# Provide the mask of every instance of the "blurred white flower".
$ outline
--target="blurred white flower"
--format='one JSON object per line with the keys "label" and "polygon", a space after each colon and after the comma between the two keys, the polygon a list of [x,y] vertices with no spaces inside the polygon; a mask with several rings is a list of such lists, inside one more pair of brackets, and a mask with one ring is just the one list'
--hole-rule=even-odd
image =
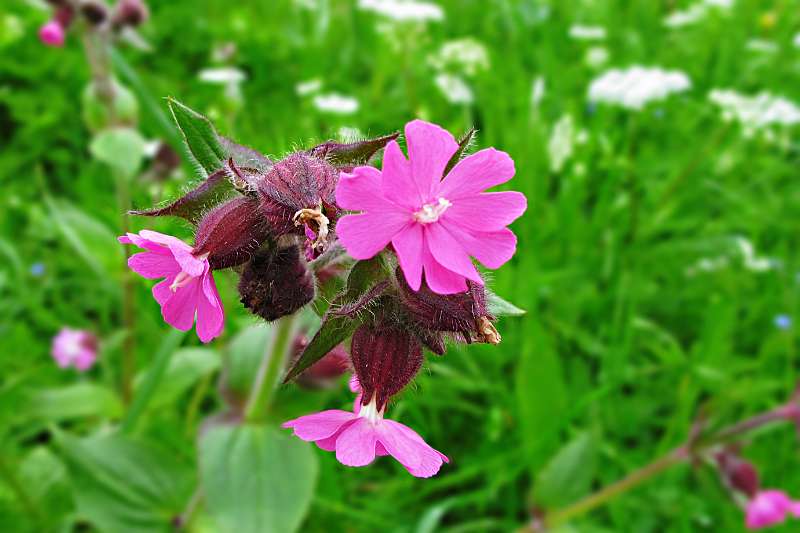
{"label": "blurred white flower", "polygon": [[598,68],[606,64],[609,58],[609,53],[607,49],[601,46],[593,46],[587,50],[584,58],[585,62],[589,67]]}
{"label": "blurred white flower", "polygon": [[798,48],[800,48],[800,33],[798,33],[794,36],[793,41],[793,45]]}
{"label": "blurred white flower", "polygon": [[547,149],[550,161],[550,169],[554,172],[560,172],[565,164],[572,155],[574,150],[573,140],[575,135],[575,130],[573,120],[569,114],[565,114],[558,120],[554,126],[547,145]]}
{"label": "blurred white flower", "polygon": [[594,26],[580,25],[576,24],[571,26],[569,29],[569,35],[572,39],[577,40],[591,41],[600,40],[604,40],[606,37],[606,32],[605,28],[598,26]]}
{"label": "blurred white flower", "polygon": [[682,27],[693,24],[705,18],[711,9],[729,9],[732,5],[732,0],[702,0],[685,9],[673,12],[664,19],[664,25],[673,28]]}
{"label": "blurred white flower", "polygon": [[325,94],[320,94],[315,96],[312,101],[314,105],[319,111],[336,114],[352,114],[359,110],[359,102],[355,98],[337,93],[329,93]]}
{"label": "blurred white flower", "polygon": [[471,104],[474,100],[474,96],[472,91],[464,79],[458,76],[445,73],[441,73],[436,76],[434,80],[437,87],[448,101],[453,104]]}
{"label": "blurred white flower", "polygon": [[545,95],[546,89],[546,83],[544,77],[540,75],[536,77],[533,81],[531,92],[531,103],[533,108],[537,108],[540,104]]}
{"label": "blurred white flower", "polygon": [[400,22],[413,21],[417,22],[434,21],[440,21],[444,19],[444,12],[441,6],[433,3],[415,0],[359,0],[358,4],[358,8],[366,11],[371,11],[396,21]]}
{"label": "blurred white flower", "polygon": [[319,92],[322,87],[322,80],[318,78],[313,78],[296,84],[295,87],[296,94],[300,96],[305,96]]}
{"label": "blurred white flower", "polygon": [[687,75],[680,71],[669,71],[656,67],[633,66],[626,69],[610,69],[591,82],[588,91],[589,99],[594,102],[604,102],[619,105],[629,109],[640,109],[649,102],[662,99],[672,93],[687,91],[691,86],[691,82]]}
{"label": "blurred white flower", "polygon": [[746,42],[745,46],[747,50],[760,53],[771,54],[777,53],[779,51],[779,47],[775,42],[763,39],[751,39]]}
{"label": "blurred white flower", "polygon": [[744,267],[749,270],[757,272],[762,272],[778,268],[780,264],[777,260],[767,257],[756,256],[753,244],[747,239],[742,237],[736,237],[736,244],[741,254]]}
{"label": "blurred white flower", "polygon": [[352,142],[366,138],[363,133],[357,127],[341,126],[338,131],[338,138],[344,142]]}
{"label": "blurred white flower", "polygon": [[465,38],[445,42],[437,52],[429,56],[428,61],[433,68],[440,71],[444,71],[450,69],[458,70],[468,76],[473,76],[479,72],[489,69],[489,58],[488,53],[484,45],[478,41],[472,38]]}
{"label": "blurred white flower", "polygon": [[742,124],[745,136],[752,136],[756,131],[765,129],[773,125],[780,125],[787,126],[800,123],[800,108],[792,102],[782,97],[775,96],[767,92],[762,92],[754,96],[748,96],[732,90],[722,89],[714,89],[709,94],[709,99],[721,108],[724,121],[736,120]]}
{"label": "blurred white flower", "polygon": [[238,68],[232,67],[220,67],[216,68],[210,68],[202,69],[198,74],[200,80],[208,83],[224,85],[234,84],[238,84],[242,82],[246,79],[246,74]]}

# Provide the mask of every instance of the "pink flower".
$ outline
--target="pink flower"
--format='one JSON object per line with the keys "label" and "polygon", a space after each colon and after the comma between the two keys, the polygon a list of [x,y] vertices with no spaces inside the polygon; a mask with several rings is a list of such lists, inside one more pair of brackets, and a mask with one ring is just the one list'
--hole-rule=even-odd
{"label": "pink flower", "polygon": [[65,31],[63,26],[56,20],[50,20],[41,27],[38,34],[42,43],[48,46],[57,47],[63,46],[65,39]]}
{"label": "pink flower", "polygon": [[[384,409],[377,410],[375,398],[367,406],[360,407],[360,393],[354,405],[355,412],[339,410],[328,410],[298,418],[284,423],[282,427],[293,429],[296,436],[306,441],[313,442],[322,449],[328,451],[335,451],[337,460],[347,466],[357,467],[369,465],[377,456],[390,455],[403,465],[413,476],[426,478],[435,475],[439,470],[443,462],[450,462],[447,457],[431,447],[415,432],[403,424],[383,418]],[[351,389],[358,390],[358,383],[350,380]]]}
{"label": "pink flower", "polygon": [[148,279],[166,278],[152,288],[153,295],[161,307],[163,317],[166,322],[179,330],[186,331],[190,329],[197,317],[197,334],[201,341],[205,343],[220,335],[223,328],[224,318],[223,310],[208,260],[208,254],[194,256],[192,247],[175,237],[143,229],[138,235],[130,233],[117,239],[124,244],[133,244],[148,251],[132,255],[128,262],[129,268]]}
{"label": "pink flower", "polygon": [[405,126],[409,158],[405,157],[396,141],[389,142],[385,151],[382,170],[364,166],[342,174],[336,189],[336,199],[340,208],[363,212],[345,216],[338,221],[336,231],[345,248],[356,259],[372,258],[391,242],[407,281],[413,290],[420,290],[423,269],[429,288],[440,294],[451,294],[466,291],[466,278],[482,285],[482,279],[470,258],[474,257],[488,268],[498,268],[514,255],[517,237],[506,227],[526,210],[526,198],[519,192],[483,192],[489,188],[510,180],[515,172],[514,164],[508,154],[489,147],[463,159],[442,179],[445,167],[459,148],[452,135],[439,126],[416,119]]}
{"label": "pink flower", "polygon": [[791,514],[796,518],[800,518],[800,502],[793,501],[787,494],[782,491],[776,490],[763,490],[756,493],[754,497],[747,503],[746,510],[746,527],[750,529],[757,529],[774,525],[784,522],[786,518],[787,514]]}
{"label": "pink flower", "polygon": [[71,366],[82,372],[89,370],[95,363],[97,356],[97,339],[92,333],[81,330],[75,330],[64,326],[53,339],[52,343],[51,354],[60,368],[67,368]]}

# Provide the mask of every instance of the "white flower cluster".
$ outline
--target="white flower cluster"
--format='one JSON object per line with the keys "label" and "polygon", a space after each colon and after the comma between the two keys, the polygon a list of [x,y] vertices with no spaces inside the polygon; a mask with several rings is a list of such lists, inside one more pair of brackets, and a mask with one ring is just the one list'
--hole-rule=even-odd
{"label": "white flower cluster", "polygon": [[750,136],[756,132],[774,125],[791,125],[800,123],[800,108],[792,102],[785,98],[773,95],[767,92],[762,92],[754,96],[744,95],[733,90],[723,89],[714,89],[709,94],[709,99],[721,108],[724,120],[736,120],[742,124],[744,128],[745,135]]}
{"label": "white flower cluster", "polygon": [[320,111],[335,114],[341,114],[343,115],[356,113],[359,108],[359,101],[353,97],[333,92],[324,94],[317,94],[312,100],[313,105]]}
{"label": "white flower cluster", "polygon": [[702,272],[712,272],[724,269],[729,267],[733,259],[740,259],[742,267],[752,272],[760,273],[780,269],[781,267],[781,262],[774,258],[757,255],[754,247],[751,241],[741,236],[738,236],[733,239],[733,248],[727,252],[717,256],[711,257],[705,257],[700,259],[692,265],[686,268],[685,272],[687,276],[694,276]]}
{"label": "white flower cluster", "polygon": [[550,169],[554,172],[560,172],[566,163],[573,155],[575,144],[584,144],[588,138],[588,133],[584,130],[576,130],[572,116],[566,113],[558,120],[554,126],[547,144],[547,149],[550,161]]}
{"label": "white flower cluster", "polygon": [[577,24],[571,26],[569,29],[569,35],[573,40],[594,41],[600,41],[606,39],[606,29],[600,26],[590,26]]}
{"label": "white flower cluster", "polygon": [[434,3],[415,0],[359,0],[358,5],[359,9],[373,12],[398,22],[413,22],[440,21],[444,19],[444,12],[441,6]]}
{"label": "white flower cluster", "polygon": [[732,0],[703,0],[683,10],[675,11],[665,18],[664,25],[668,27],[674,28],[687,26],[696,23],[705,18],[712,9],[729,9],[732,5]]}
{"label": "white flower cluster", "polygon": [[655,67],[634,66],[626,69],[610,69],[591,82],[588,92],[589,100],[596,102],[604,102],[619,105],[629,109],[640,109],[649,102],[662,99],[673,93],[683,92],[691,88],[691,82],[687,75],[680,71],[670,71]]}
{"label": "white flower cluster", "polygon": [[437,52],[428,57],[429,64],[435,69],[441,71],[451,69],[460,71],[469,76],[474,76],[480,71],[488,70],[490,64],[488,52],[483,44],[472,38],[463,38],[445,42]]}
{"label": "white flower cluster", "polygon": [[474,100],[473,92],[465,80],[459,76],[446,73],[440,73],[435,76],[434,81],[436,86],[447,100],[451,103],[456,104],[471,104]]}

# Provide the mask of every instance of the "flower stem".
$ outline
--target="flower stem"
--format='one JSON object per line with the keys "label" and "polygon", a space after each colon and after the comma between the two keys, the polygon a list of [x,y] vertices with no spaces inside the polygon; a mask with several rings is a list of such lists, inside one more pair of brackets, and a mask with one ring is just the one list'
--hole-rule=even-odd
{"label": "flower stem", "polygon": [[249,423],[258,421],[269,404],[287,361],[296,329],[297,321],[295,315],[288,315],[281,318],[274,322],[272,334],[257,372],[244,412],[244,420]]}

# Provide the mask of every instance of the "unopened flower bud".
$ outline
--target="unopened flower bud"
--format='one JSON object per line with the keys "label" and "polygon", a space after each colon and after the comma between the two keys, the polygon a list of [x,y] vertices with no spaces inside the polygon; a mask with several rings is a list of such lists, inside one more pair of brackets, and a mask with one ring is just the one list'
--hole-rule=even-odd
{"label": "unopened flower bud", "polygon": [[194,256],[208,254],[209,263],[213,269],[227,268],[245,263],[269,236],[269,229],[263,221],[256,201],[246,197],[237,197],[215,208],[204,217],[198,226],[195,238]]}
{"label": "unopened flower bud", "polygon": [[715,457],[724,483],[733,489],[742,493],[751,498],[759,491],[760,482],[757,470],[753,464],[743,459],[731,450],[725,450],[716,454]]}
{"label": "unopened flower bud", "polygon": [[130,26],[135,27],[141,25],[149,16],[149,12],[145,3],[141,0],[119,0],[116,5],[112,17],[112,24],[118,28],[125,26]]}
{"label": "unopened flower bud", "polygon": [[254,313],[268,321],[272,321],[295,312],[313,300],[315,291],[313,277],[307,267],[305,260],[301,258],[298,247],[291,246],[278,250],[259,250],[245,266],[239,282],[239,291],[242,303]]}
{"label": "unopened flower bud", "polygon": [[56,47],[62,47],[65,41],[65,30],[56,20],[50,20],[41,27],[38,34],[41,42],[47,46]]}
{"label": "unopened flower bud", "polygon": [[93,26],[98,26],[107,20],[108,16],[108,9],[104,2],[97,0],[83,0],[80,5],[80,11],[84,18]]}
{"label": "unopened flower bud", "polygon": [[366,406],[374,397],[378,411],[382,409],[389,398],[404,388],[420,370],[422,363],[422,350],[418,341],[407,331],[394,326],[377,324],[373,325],[365,324],[356,329],[351,342],[351,357],[356,375],[363,393],[362,402]]}

